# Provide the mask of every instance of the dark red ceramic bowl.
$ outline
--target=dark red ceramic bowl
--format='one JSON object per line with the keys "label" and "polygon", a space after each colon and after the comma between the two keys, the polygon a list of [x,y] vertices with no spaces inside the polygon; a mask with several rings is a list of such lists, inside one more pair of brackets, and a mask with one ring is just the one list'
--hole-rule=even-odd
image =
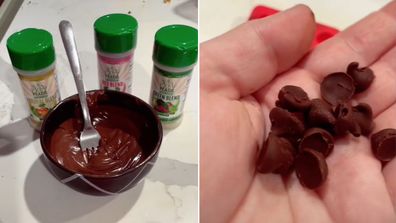
{"label": "dark red ceramic bowl", "polygon": [[100,92],[107,96],[100,102],[103,103],[128,109],[136,114],[132,117],[134,122],[141,133],[138,142],[142,148],[146,158],[136,166],[131,168],[120,174],[114,175],[106,175],[102,176],[98,175],[86,175],[69,170],[57,162],[49,150],[51,136],[59,125],[67,119],[72,117],[76,114],[75,109],[79,102],[78,95],[74,95],[61,101],[47,116],[44,121],[41,129],[40,140],[43,151],[50,170],[61,182],[66,184],[74,189],[84,193],[99,195],[114,195],[129,189],[134,186],[147,175],[156,161],[163,136],[162,127],[160,122],[152,108],[146,103],[140,99],[132,95],[114,91],[98,91],[93,91],[87,92],[88,95],[96,92]]}

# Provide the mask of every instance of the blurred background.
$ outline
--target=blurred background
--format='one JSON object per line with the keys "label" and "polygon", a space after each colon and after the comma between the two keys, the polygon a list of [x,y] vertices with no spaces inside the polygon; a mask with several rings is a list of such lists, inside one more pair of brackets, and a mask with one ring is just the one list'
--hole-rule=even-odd
{"label": "blurred background", "polygon": [[284,10],[300,3],[308,5],[313,11],[315,13],[316,21],[335,28],[341,30],[354,23],[368,14],[380,8],[387,3],[391,1],[387,0],[350,0],[346,1],[342,0],[334,0],[330,1],[326,0],[218,0],[214,1],[204,0],[200,0],[200,11],[199,15],[200,19],[200,41],[202,42],[219,35],[248,20],[251,13],[254,8],[259,5],[263,5],[278,10]]}

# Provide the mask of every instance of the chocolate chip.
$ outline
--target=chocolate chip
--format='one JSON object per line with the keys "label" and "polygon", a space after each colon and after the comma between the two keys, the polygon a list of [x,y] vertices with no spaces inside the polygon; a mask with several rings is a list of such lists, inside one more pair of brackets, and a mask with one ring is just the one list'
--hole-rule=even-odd
{"label": "chocolate chip", "polygon": [[366,67],[358,68],[359,64],[360,63],[354,62],[353,62],[348,65],[347,70],[347,74],[349,74],[353,79],[354,80],[356,89],[356,94],[365,90],[370,86],[373,81],[375,76],[373,72],[370,68]]}
{"label": "chocolate chip", "polygon": [[286,86],[285,86],[279,91],[278,96],[278,101],[276,101],[276,106],[286,109],[290,111],[303,111],[309,109],[311,102],[306,92],[301,88],[296,86],[288,85]]}
{"label": "chocolate chip", "polygon": [[336,122],[334,128],[336,135],[341,136],[345,136],[348,132],[348,131],[352,133],[356,137],[360,136],[361,132],[361,130],[358,124],[356,123],[354,115],[352,108],[349,104],[345,103],[340,103],[342,104],[338,104],[335,110]]}
{"label": "chocolate chip", "polygon": [[300,116],[299,115],[292,113],[284,109],[278,107],[274,107],[271,111],[269,115],[272,126],[271,127],[271,131],[275,134],[279,136],[300,136],[303,134],[304,130],[305,129],[303,119],[302,121]]}
{"label": "chocolate chip", "polygon": [[330,105],[324,101],[320,99],[312,99],[311,102],[311,107],[308,114],[308,121],[310,126],[315,127],[320,127],[328,129],[333,129],[333,127],[336,121],[335,117],[334,117],[332,109]]}
{"label": "chocolate chip", "polygon": [[354,70],[358,70],[359,63],[355,61],[353,62],[352,62],[347,66],[347,70],[346,73],[350,75],[354,72],[356,71]]}
{"label": "chocolate chip", "polygon": [[258,172],[265,173],[269,173],[274,171],[283,168],[287,169],[288,166],[293,164],[294,158],[294,149],[291,143],[285,138],[279,137],[272,133],[270,133],[267,139],[263,148],[260,153],[257,165]]}
{"label": "chocolate chip", "polygon": [[390,129],[384,129],[372,135],[371,138],[372,151],[376,158],[382,161],[389,161],[396,156],[396,129],[392,129],[388,128]]}
{"label": "chocolate chip", "polygon": [[273,173],[277,174],[284,175],[284,176],[290,174],[293,170],[294,164],[293,166],[294,162],[294,156],[292,161],[290,158],[290,161],[286,163],[277,169],[272,172]]}
{"label": "chocolate chip", "polygon": [[325,130],[320,128],[309,128],[305,133],[302,139],[301,140],[299,147],[300,151],[302,151],[305,149],[312,149],[319,152],[323,154],[324,157],[326,157],[330,154],[334,147],[334,140],[331,134]]}
{"label": "chocolate chip", "polygon": [[366,136],[370,134],[373,128],[373,115],[371,107],[368,104],[364,103],[359,103],[359,104],[353,107],[352,109],[355,122],[359,125],[360,129],[362,134]]}
{"label": "chocolate chip", "polygon": [[352,78],[345,73],[341,72],[336,72],[338,73],[333,73],[326,76],[323,80],[321,84],[321,94],[323,99],[332,105],[337,105],[338,103],[342,103],[346,102],[350,100],[354,94],[355,90],[354,82]]}
{"label": "chocolate chip", "polygon": [[324,157],[321,153],[311,149],[305,149],[296,157],[295,162],[295,168],[297,177],[302,185],[305,187],[312,189],[318,188],[326,179],[328,174],[328,170],[326,162]]}
{"label": "chocolate chip", "polygon": [[[325,157],[329,156],[334,148],[334,135],[343,136],[349,132],[355,136],[369,135],[373,128],[373,115],[371,107],[367,104],[361,103],[353,107],[348,102],[355,93],[368,88],[375,77],[369,68],[358,68],[358,63],[354,62],[348,66],[347,73],[339,72],[329,74],[323,80],[320,87],[322,98],[310,100],[306,92],[300,87],[289,85],[283,87],[279,92],[276,107],[271,110],[269,116],[271,123],[271,131],[259,156],[257,167],[258,172],[266,173],[289,174],[294,168],[301,184],[305,187],[312,189],[318,188],[327,179],[328,169]],[[388,161],[396,155],[396,129],[388,129],[373,135],[371,139],[373,154],[382,161]]]}
{"label": "chocolate chip", "polygon": [[305,117],[303,112],[292,112],[293,115],[303,123],[305,122]]}

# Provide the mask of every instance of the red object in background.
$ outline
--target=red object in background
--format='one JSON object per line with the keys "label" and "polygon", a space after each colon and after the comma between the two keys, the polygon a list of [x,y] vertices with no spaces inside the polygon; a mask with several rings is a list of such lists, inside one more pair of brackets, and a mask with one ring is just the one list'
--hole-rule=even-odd
{"label": "red object in background", "polygon": [[[339,32],[337,29],[318,23],[317,24],[317,28],[314,41],[313,40],[312,47],[314,47],[320,43],[330,38]],[[267,7],[263,6],[259,5],[261,6],[256,6],[253,10],[249,18],[249,20],[251,20],[263,18],[276,13],[280,11]]]}
{"label": "red object in background", "polygon": [[0,6],[1,6],[4,0],[0,0]]}

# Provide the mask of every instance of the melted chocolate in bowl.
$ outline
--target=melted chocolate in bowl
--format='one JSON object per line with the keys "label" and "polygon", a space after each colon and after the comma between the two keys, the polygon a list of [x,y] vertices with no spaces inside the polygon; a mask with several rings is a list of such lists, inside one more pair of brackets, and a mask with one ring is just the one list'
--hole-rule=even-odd
{"label": "melted chocolate in bowl", "polygon": [[[95,105],[90,108],[92,121],[95,128],[99,131],[101,138],[97,153],[90,157],[87,164],[84,160],[79,143],[79,136],[83,126],[82,119],[75,117],[71,117],[65,120],[54,132],[51,138],[50,145],[50,153],[57,162],[68,169],[82,174],[97,175],[116,175],[137,165],[148,156],[144,154],[142,148],[137,140],[140,134],[133,121],[135,118],[131,118],[135,115],[132,111],[112,105]],[[80,108],[76,108],[76,115]]]}
{"label": "melted chocolate in bowl", "polygon": [[41,142],[44,152],[57,176],[64,179],[76,173],[80,174],[108,191],[115,191],[122,190],[140,179],[147,174],[157,157],[162,138],[162,129],[160,123],[151,107],[139,99],[131,95],[113,91],[92,91],[87,94],[87,99],[93,124],[100,134],[102,138],[96,154],[89,158],[88,164],[84,161],[79,142],[79,134],[83,127],[82,116],[77,94],[62,101],[48,116],[44,122],[41,134]]}

